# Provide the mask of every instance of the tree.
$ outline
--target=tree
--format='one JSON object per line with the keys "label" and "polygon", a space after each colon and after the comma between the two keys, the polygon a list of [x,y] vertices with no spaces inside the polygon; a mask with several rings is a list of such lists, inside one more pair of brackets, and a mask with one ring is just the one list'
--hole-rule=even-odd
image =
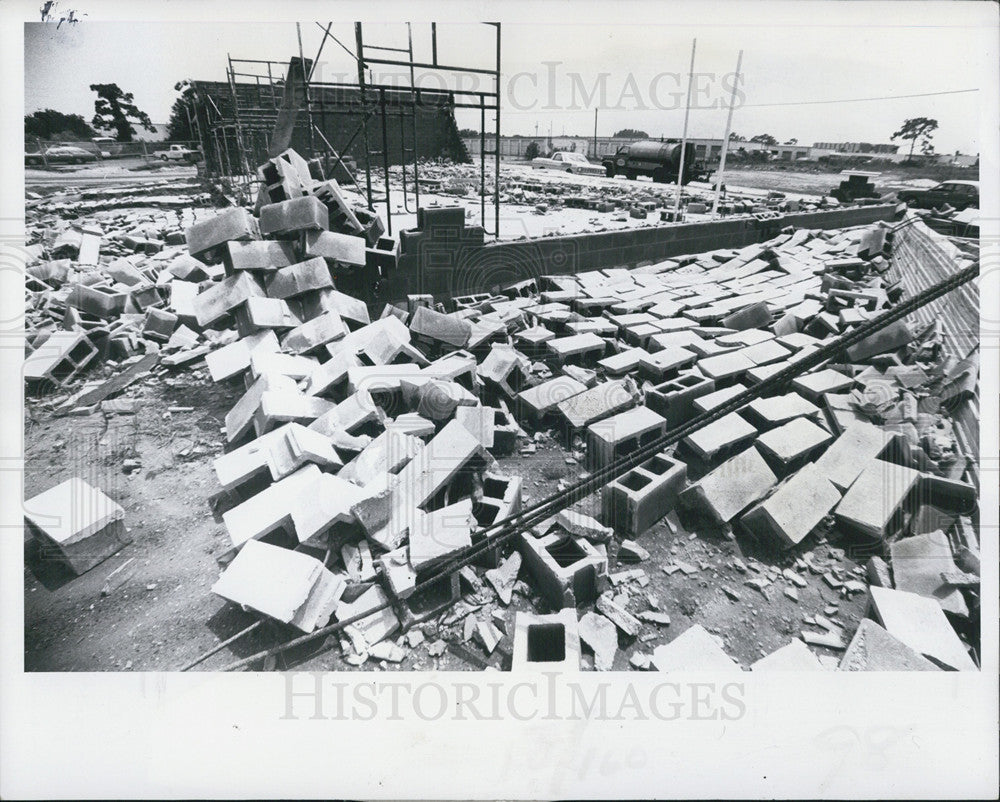
{"label": "tree", "polygon": [[533,141],[526,146],[525,153],[525,157],[528,161],[539,156],[540,150],[538,143]]}
{"label": "tree", "polygon": [[788,140],[783,144],[790,145],[795,145],[799,144],[797,138],[792,138]]}
{"label": "tree", "polygon": [[95,114],[92,120],[93,126],[103,131],[115,131],[117,142],[131,142],[136,131],[132,123],[139,123],[149,131],[156,130],[147,114],[138,109],[134,102],[133,93],[124,93],[117,84],[90,84],[90,89],[98,94],[95,103]]}
{"label": "tree", "polygon": [[197,133],[192,126],[192,112],[185,97],[178,97],[173,104],[167,126],[167,139],[173,141],[192,141],[197,139]]}
{"label": "tree", "polygon": [[459,137],[479,137],[479,132],[473,129],[469,128],[462,128],[458,130]]}
{"label": "tree", "polygon": [[636,129],[626,128],[618,131],[613,135],[616,138],[646,139],[650,137],[647,132]]}
{"label": "tree", "polygon": [[746,141],[744,137],[735,132],[731,132],[729,136],[729,141]]}
{"label": "tree", "polygon": [[95,132],[82,116],[77,114],[69,115],[50,109],[44,109],[24,117],[25,135],[45,139],[65,138],[70,139],[90,139],[95,136]]}
{"label": "tree", "polygon": [[891,136],[891,140],[902,139],[911,141],[908,161],[912,160],[914,149],[918,140],[922,140],[925,146],[929,145],[932,134],[938,127],[938,122],[934,119],[923,117],[905,119],[900,129]]}
{"label": "tree", "polygon": [[772,136],[768,134],[760,134],[751,138],[749,142],[761,143],[769,146],[778,144],[777,140]]}

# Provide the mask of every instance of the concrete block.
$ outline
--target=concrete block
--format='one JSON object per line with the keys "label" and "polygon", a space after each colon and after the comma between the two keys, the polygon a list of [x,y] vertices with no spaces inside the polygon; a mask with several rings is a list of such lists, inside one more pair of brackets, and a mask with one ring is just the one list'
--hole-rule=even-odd
{"label": "concrete block", "polygon": [[482,460],[483,450],[478,440],[457,421],[450,421],[390,482],[384,502],[361,522],[369,538],[388,550],[396,549],[418,517],[416,511],[435,499],[458,474],[477,460]]}
{"label": "concrete block", "polygon": [[869,537],[881,539],[895,531],[901,523],[903,507],[919,478],[919,472],[906,467],[872,458],[863,468],[857,478],[850,486],[834,511],[841,524]]}
{"label": "concrete block", "polygon": [[570,362],[577,364],[584,364],[595,361],[603,356],[607,345],[606,341],[596,334],[588,332],[565,337],[558,337],[546,342],[546,347],[555,360],[560,364]]}
{"label": "concrete block", "polygon": [[870,604],[876,621],[884,627],[888,633],[919,654],[948,669],[961,671],[977,669],[965,645],[959,638],[936,600],[908,592],[877,587],[870,587]]}
{"label": "concrete block", "polygon": [[761,537],[774,540],[784,548],[790,548],[799,544],[841,500],[840,493],[825,477],[816,472],[812,465],[807,465],[779,486],[776,491],[743,515],[741,521],[749,530]]}
{"label": "concrete block", "polygon": [[336,392],[342,384],[346,391],[346,382],[349,370],[355,367],[360,367],[360,363],[356,356],[347,352],[339,352],[328,360],[314,368],[306,382],[305,392],[309,395],[318,396],[325,396]]}
{"label": "concrete block", "polygon": [[696,412],[700,413],[712,410],[730,400],[746,390],[746,386],[738,383],[692,399],[692,406]]}
{"label": "concrete block", "polygon": [[416,309],[408,327],[412,334],[425,339],[459,348],[464,348],[470,339],[472,331],[471,325],[468,321],[454,315],[445,315],[425,306],[421,306]]}
{"label": "concrete block", "polygon": [[279,424],[285,422],[295,422],[309,424],[337,407],[328,400],[302,394],[297,390],[268,390],[262,393],[259,405],[253,416],[253,425],[258,436],[269,431]]}
{"label": "concrete block", "polygon": [[309,428],[331,436],[340,431],[354,434],[369,424],[381,429],[386,416],[384,412],[374,401],[368,390],[361,390],[350,395],[325,414],[320,416],[310,424]]}
{"label": "concrete block", "polygon": [[205,264],[197,259],[187,254],[181,254],[171,261],[161,275],[173,276],[185,282],[200,282],[209,278]]}
{"label": "concrete block", "polygon": [[808,460],[819,449],[832,439],[832,435],[807,418],[799,417],[760,435],[757,440],[757,446],[765,456],[771,458],[772,464],[780,467],[784,472],[796,465]]}
{"label": "concrete block", "polygon": [[293,264],[297,261],[292,242],[272,240],[258,241],[230,241],[225,244],[222,257],[228,274],[241,270],[273,271]]}
{"label": "concrete block", "polygon": [[795,639],[783,646],[751,664],[749,669],[754,672],[769,671],[811,671],[824,670],[824,667],[814,653],[800,640]]}
{"label": "concrete block", "polygon": [[212,463],[220,485],[227,490],[231,490],[269,471],[269,452],[271,445],[284,437],[286,428],[297,424],[287,424],[219,456]]}
{"label": "concrete block", "polygon": [[77,477],[73,477],[23,502],[25,527],[39,545],[43,553],[58,558],[76,575],[82,574],[117,552],[131,541],[125,530],[123,508],[99,489]]}
{"label": "concrete block", "polygon": [[646,405],[665,418],[669,429],[684,423],[696,414],[693,404],[695,399],[713,392],[715,385],[714,381],[699,374],[692,372],[647,388],[645,392]]}
{"label": "concrete block", "polygon": [[295,382],[287,376],[279,375],[270,376],[264,375],[258,378],[237,402],[225,417],[225,424],[227,441],[231,443],[241,439],[249,430],[253,423],[254,416],[259,406],[264,391],[273,390],[296,391]]}
{"label": "concrete block", "polygon": [[710,634],[699,624],[694,624],[669,643],[654,648],[652,659],[653,666],[660,672],[680,672],[691,671],[728,672],[741,671],[740,667],[723,649],[719,638]]}
{"label": "concrete block", "polygon": [[560,402],[556,406],[557,411],[565,421],[568,432],[580,430],[596,422],[635,406],[634,383],[628,380],[614,380],[604,382]]}
{"label": "concrete block", "polygon": [[587,464],[589,470],[596,470],[654,441],[664,433],[666,424],[664,418],[646,407],[637,407],[589,425],[586,430]]}
{"label": "concrete block", "polygon": [[520,417],[529,419],[535,422],[539,422],[548,414],[555,411],[559,403],[583,392],[587,389],[585,385],[578,381],[567,376],[558,376],[517,394],[516,399],[516,408]]}
{"label": "concrete block", "polygon": [[682,445],[704,461],[710,462],[721,452],[729,452],[733,449],[751,441],[758,435],[758,430],[737,413],[732,412],[717,420],[704,426],[683,439]]}
{"label": "concrete block", "polygon": [[333,527],[340,524],[354,524],[353,508],[365,497],[365,490],[337,476],[327,473],[321,473],[312,477],[297,491],[297,497],[291,509],[291,518],[295,533],[300,543],[310,543],[317,546],[329,545],[322,538]]}
{"label": "concrete block", "polygon": [[772,428],[800,416],[810,417],[816,420],[820,419],[821,410],[813,404],[794,392],[766,398],[758,398],[748,403],[745,412],[747,419],[760,429]]}
{"label": "concrete block", "polygon": [[593,602],[599,595],[607,570],[606,558],[586,539],[573,537],[557,531],[538,538],[529,533],[521,533],[518,548],[523,557],[525,566],[534,578],[536,587],[552,609],[575,608],[579,605]]}
{"label": "concrete block", "polygon": [[334,311],[328,311],[287,332],[282,339],[282,347],[294,354],[305,354],[318,351],[321,347],[344,337],[348,332],[347,328],[339,314]]}
{"label": "concrete block", "polygon": [[98,356],[98,350],[86,334],[72,331],[57,331],[52,334],[26,358],[22,364],[22,375],[25,382],[34,383],[49,381],[59,384],[71,381]]}
{"label": "concrete block", "polygon": [[256,541],[249,541],[239,552],[212,588],[213,592],[228,600],[308,633],[327,624],[346,587],[345,578],[328,571],[318,559],[296,551]]}
{"label": "concrete block", "polygon": [[649,354],[642,348],[628,348],[614,355],[598,360],[597,365],[602,368],[607,375],[612,376],[616,376],[632,372],[638,368],[642,357]]}
{"label": "concrete block", "polygon": [[937,671],[941,669],[892,635],[872,619],[864,618],[860,623],[840,662],[838,670],[843,671]]}
{"label": "concrete block", "polygon": [[528,378],[526,370],[526,358],[513,348],[498,346],[494,346],[476,369],[478,376],[489,386],[497,390],[508,399],[514,399],[517,394],[523,391]]}
{"label": "concrete block", "polygon": [[313,230],[327,230],[329,223],[329,212],[319,199],[313,196],[303,196],[263,206],[260,211],[260,231],[262,235],[274,235],[278,236]]}
{"label": "concrete block", "polygon": [[640,370],[642,374],[657,382],[661,382],[669,378],[675,377],[680,370],[693,364],[697,358],[696,354],[681,347],[672,346],[655,352],[640,359]]}
{"label": "concrete block", "polygon": [[159,309],[152,308],[147,310],[143,328],[143,338],[161,342],[166,342],[178,324],[178,315]]}
{"label": "concrete block", "polygon": [[898,540],[890,544],[891,560],[896,589],[915,593],[936,599],[945,612],[960,617],[968,617],[969,609],[960,590],[942,579],[942,574],[957,571],[949,539],[943,531],[935,531]]}
{"label": "concrete block", "polygon": [[361,486],[368,485],[379,477],[390,473],[395,474],[424,448],[424,443],[418,438],[400,431],[388,428],[374,439],[352,460],[339,471],[338,476]]}
{"label": "concrete block", "polygon": [[253,377],[257,377],[266,373],[271,374],[281,374],[297,380],[305,378],[313,373],[320,363],[313,358],[282,353],[276,350],[264,349],[257,349],[251,353],[251,362],[250,366]]}
{"label": "concrete block", "polygon": [[260,239],[260,233],[257,221],[244,207],[233,207],[209,219],[195,224],[187,229],[185,235],[189,253],[195,257],[199,257],[208,264],[218,264],[222,259],[222,249],[219,247],[230,241]]}
{"label": "concrete block", "polygon": [[742,375],[756,366],[746,356],[734,351],[703,358],[698,361],[698,369],[706,376],[716,381],[717,385],[722,382],[731,380],[735,381]]}
{"label": "concrete block", "polygon": [[194,310],[199,326],[206,327],[218,322],[235,309],[250,299],[264,296],[265,292],[259,282],[246,272],[241,272],[217,282],[194,299]]}
{"label": "concrete block", "polygon": [[850,425],[813,464],[824,475],[843,493],[851,486],[865,467],[875,458],[881,456],[895,439],[896,435],[870,423],[860,421]]}
{"label": "concrete block", "polygon": [[343,466],[343,462],[335,450],[330,438],[294,422],[281,427],[282,436],[268,441],[265,456],[273,480],[277,481],[289,475],[307,463],[312,463],[326,469],[338,470]]}
{"label": "concrete block", "polygon": [[117,290],[103,286],[90,286],[83,284],[77,284],[72,286],[64,301],[65,305],[79,310],[90,315],[107,320],[118,317],[124,310],[127,298],[126,294]]}
{"label": "concrete block", "polygon": [[418,517],[415,525],[409,528],[410,565],[417,571],[430,567],[472,546],[471,532],[476,527],[476,521],[473,515],[473,504],[470,497]]}
{"label": "concrete block", "polygon": [[777,478],[756,449],[751,447],[728,460],[682,492],[679,497],[682,504],[701,510],[718,523],[727,523],[750,505],[761,499],[777,483]]}
{"label": "concrete block", "polygon": [[268,274],[266,281],[266,292],[269,297],[274,298],[286,299],[296,297],[308,292],[333,287],[333,283],[328,266],[322,258],[317,257],[282,268]]}
{"label": "concrete block", "polygon": [[664,453],[654,457],[603,488],[602,493],[603,517],[620,536],[637,537],[650,528],[674,508],[678,496],[686,483],[687,467],[684,463]]}
{"label": "concrete block", "polygon": [[364,267],[366,263],[365,247],[366,243],[363,237],[327,231],[307,231],[303,240],[303,251],[305,258],[320,257],[331,263],[348,267]]}
{"label": "concrete block", "polygon": [[846,352],[849,360],[853,362],[861,362],[877,355],[900,349],[914,338],[908,324],[901,320],[890,324],[861,341],[847,348]]}
{"label": "concrete block", "polygon": [[379,585],[374,585],[350,603],[341,602],[334,613],[338,621],[347,621],[371,611],[371,613],[345,628],[345,631],[350,630],[362,638],[369,648],[389,637],[399,629],[400,623],[390,603],[390,599]]}
{"label": "concrete block", "polygon": [[258,539],[283,527],[292,527],[292,514],[303,502],[302,491],[312,485],[320,475],[319,466],[308,464],[223,514],[223,521],[233,545],[238,548],[249,540]]}
{"label": "concrete block", "polygon": [[[376,561],[381,565],[390,593],[395,599],[404,600],[413,594],[417,581],[417,572],[410,566],[408,546],[403,546],[395,550],[387,552],[379,557]],[[368,546],[363,540],[362,545]]]}
{"label": "concrete block", "polygon": [[814,404],[819,404],[826,393],[839,393],[849,391],[854,386],[854,379],[830,368],[825,368],[818,371],[800,376],[792,380],[791,387]]}
{"label": "concrete block", "polygon": [[554,614],[540,615],[522,612],[516,612],[511,671],[545,671],[574,672],[580,669],[580,639],[575,609],[565,608]]}
{"label": "concrete block", "polygon": [[770,325],[772,318],[771,313],[766,303],[758,302],[732,313],[721,319],[721,325],[725,327],[738,330],[751,329],[760,329]]}
{"label": "concrete block", "polygon": [[492,449],[494,444],[494,426],[498,410],[492,407],[461,405],[454,408],[454,417],[459,422],[482,443],[485,448]]}

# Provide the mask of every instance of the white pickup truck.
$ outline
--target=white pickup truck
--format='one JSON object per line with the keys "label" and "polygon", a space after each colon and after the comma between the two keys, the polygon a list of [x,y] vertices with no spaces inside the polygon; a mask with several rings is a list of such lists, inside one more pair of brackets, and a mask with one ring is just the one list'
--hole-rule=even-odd
{"label": "white pickup truck", "polygon": [[154,151],[153,157],[162,161],[169,161],[167,160],[193,162],[198,161],[201,157],[201,153],[196,150],[192,150],[182,145],[170,145],[167,150]]}

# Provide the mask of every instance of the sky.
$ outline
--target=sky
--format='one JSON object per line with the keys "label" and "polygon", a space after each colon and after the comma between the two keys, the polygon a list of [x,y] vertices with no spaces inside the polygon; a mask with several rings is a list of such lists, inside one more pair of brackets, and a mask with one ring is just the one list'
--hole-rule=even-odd
{"label": "sky", "polygon": [[[667,25],[668,14],[656,15],[651,25],[617,24],[613,20],[632,16],[607,9],[611,23],[504,23],[502,30],[501,133],[592,136],[596,106],[599,135],[610,135],[622,128],[639,128],[656,137],[681,135],[692,43],[696,38],[695,97],[687,128],[691,137],[723,137],[738,52],[743,50],[742,75],[732,129],[747,138],[767,132],[782,142],[795,138],[801,144],[850,141],[885,143],[906,117],[927,116],[940,122],[933,141],[937,152],[979,152],[979,103],[996,101],[982,84],[982,51],[973,44],[980,33],[963,24],[960,13],[924,25],[913,15],[873,15],[859,3],[838,3],[838,14],[760,14],[764,4],[745,3],[738,22]],[[187,23],[169,22],[118,23],[86,20],[75,25],[31,22],[25,26],[25,113],[47,107],[92,118],[94,97],[89,84],[114,82],[134,94],[136,104],[156,122],[166,122],[176,94],[173,86],[182,79],[225,80],[227,56],[285,62],[299,51],[294,22]],[[493,68],[495,29],[480,24],[438,23],[438,63]],[[327,39],[316,74],[327,80],[356,81],[355,61],[339,44]],[[364,25],[367,43],[406,47],[406,26],[402,24]],[[415,22],[413,35],[416,60],[431,61],[429,25]],[[302,23],[303,51],[314,58],[324,32],[313,22]],[[492,90],[488,76],[451,77],[449,87],[461,86]],[[352,23],[336,22],[331,30],[351,52],[356,48]],[[479,111],[458,111],[459,126],[479,128]],[[375,80],[398,81],[398,68],[375,66]],[[441,87],[438,74],[417,70],[420,86]],[[705,4],[705,17],[726,17]]]}

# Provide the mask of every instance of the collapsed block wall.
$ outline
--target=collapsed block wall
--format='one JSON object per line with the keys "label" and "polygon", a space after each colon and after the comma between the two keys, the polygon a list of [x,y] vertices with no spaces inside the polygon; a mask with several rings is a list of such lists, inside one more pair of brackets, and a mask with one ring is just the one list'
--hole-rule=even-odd
{"label": "collapsed block wall", "polygon": [[[900,281],[906,297],[910,297],[954,274],[966,257],[945,237],[918,221],[900,229],[894,235],[889,277]],[[963,360],[980,343],[980,304],[978,283],[969,282],[914,312],[907,320],[916,328],[923,328],[940,320],[945,354],[957,360]],[[979,412],[978,395],[961,404],[954,414],[957,439],[967,454],[975,455],[976,467],[979,462]],[[972,470],[978,482],[978,466]]]}
{"label": "collapsed block wall", "polygon": [[[361,125],[362,115],[351,107],[360,102],[359,90],[348,88],[314,86],[309,89],[314,108],[313,122],[334,149],[344,155],[352,155],[359,164],[365,163],[364,132],[355,134]],[[414,110],[418,144],[417,155],[421,158],[445,158],[460,162],[469,162],[469,156],[458,132],[452,99],[447,93],[421,90],[421,102]],[[274,126],[282,99],[282,87],[267,84],[237,83],[235,89],[239,104],[244,141],[250,164],[255,165],[267,161],[266,145]],[[404,110],[401,102],[410,93],[386,91],[386,134],[390,164],[401,164],[403,157],[402,148],[414,146],[408,109]],[[195,82],[196,91],[203,93],[203,109],[208,97],[225,119],[235,119],[232,90],[227,82]],[[301,153],[320,152],[325,151],[325,144],[320,136],[309,137],[309,116],[303,108],[296,116],[290,147]],[[374,167],[381,166],[383,145],[381,115],[377,110],[368,122],[369,142]],[[218,156],[211,136],[203,133],[203,148],[209,170],[218,169]],[[237,152],[236,135],[234,130],[226,134],[225,143],[232,159]],[[368,100],[377,104],[378,92],[368,92]],[[407,163],[413,163],[413,153],[407,153]],[[265,110],[249,114],[250,108]]]}
{"label": "collapsed block wall", "polygon": [[[404,232],[397,269],[390,274],[382,291],[384,301],[399,300],[410,294],[431,294],[442,297],[489,292],[501,287],[549,274],[569,274],[663,260],[671,257],[722,248],[740,248],[772,238],[787,226],[823,229],[841,228],[892,219],[895,213],[895,205],[878,205],[820,212],[789,214],[763,221],[744,217],[717,221],[504,242],[481,245],[481,228],[467,226],[450,230],[443,226],[425,234]],[[479,238],[469,236],[479,231]]]}

